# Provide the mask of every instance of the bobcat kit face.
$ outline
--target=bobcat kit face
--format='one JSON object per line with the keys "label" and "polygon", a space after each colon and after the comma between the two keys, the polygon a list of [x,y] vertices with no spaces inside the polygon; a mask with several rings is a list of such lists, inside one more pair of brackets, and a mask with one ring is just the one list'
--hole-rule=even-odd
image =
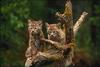
{"label": "bobcat kit face", "polygon": [[60,27],[59,29],[59,24],[47,24],[47,29],[48,35],[48,39],[58,42],[59,42],[63,44],[65,41],[65,35],[63,31],[62,31]]}
{"label": "bobcat kit face", "polygon": [[42,27],[42,21],[34,21],[28,20],[28,29],[30,33],[35,34],[41,33]]}

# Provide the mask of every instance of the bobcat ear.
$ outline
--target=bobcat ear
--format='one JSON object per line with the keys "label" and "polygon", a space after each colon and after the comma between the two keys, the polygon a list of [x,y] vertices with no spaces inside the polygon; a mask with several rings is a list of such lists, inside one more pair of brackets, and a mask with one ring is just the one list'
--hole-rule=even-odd
{"label": "bobcat ear", "polygon": [[29,18],[28,20],[28,23],[32,22]]}
{"label": "bobcat ear", "polygon": [[28,19],[28,25],[29,27],[32,23],[32,20]]}
{"label": "bobcat ear", "polygon": [[61,23],[57,23],[57,27],[60,28],[61,28]]}
{"label": "bobcat ear", "polygon": [[50,25],[46,22],[45,24],[47,28],[49,26]]}
{"label": "bobcat ear", "polygon": [[38,21],[40,26],[42,26],[42,20],[40,20]]}

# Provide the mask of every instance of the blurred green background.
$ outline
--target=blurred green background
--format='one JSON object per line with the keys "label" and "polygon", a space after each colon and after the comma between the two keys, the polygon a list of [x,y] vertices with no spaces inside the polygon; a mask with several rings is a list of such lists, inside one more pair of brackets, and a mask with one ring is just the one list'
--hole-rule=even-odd
{"label": "blurred green background", "polygon": [[[49,23],[53,23],[56,22],[55,12],[59,12],[63,13],[65,2],[67,0],[0,0],[0,20],[0,67],[24,67],[25,58],[24,53],[25,55],[25,51],[28,45],[28,37],[27,24],[27,20],[30,19],[41,20],[45,21]],[[76,22],[84,10],[85,11],[89,13],[88,16],[83,24],[79,30],[76,37],[76,41],[79,48],[84,49],[92,58],[94,62],[94,64],[97,63],[96,65],[100,63],[100,0],[72,0],[73,8],[73,16],[74,23]],[[95,65],[94,67],[96,67]]]}

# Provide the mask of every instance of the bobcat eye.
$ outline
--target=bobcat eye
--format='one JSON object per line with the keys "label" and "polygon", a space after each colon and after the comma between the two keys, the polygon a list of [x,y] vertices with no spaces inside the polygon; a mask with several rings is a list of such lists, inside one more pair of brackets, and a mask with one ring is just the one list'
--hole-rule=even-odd
{"label": "bobcat eye", "polygon": [[53,31],[53,33],[56,33],[56,31]]}

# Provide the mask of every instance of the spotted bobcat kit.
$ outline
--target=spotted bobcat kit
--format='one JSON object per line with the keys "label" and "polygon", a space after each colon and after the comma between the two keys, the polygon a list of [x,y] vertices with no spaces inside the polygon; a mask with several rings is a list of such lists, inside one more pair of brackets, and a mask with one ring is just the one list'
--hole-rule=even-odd
{"label": "spotted bobcat kit", "polygon": [[[25,55],[27,59],[26,62],[26,67],[28,65],[32,65],[31,64],[34,60],[34,59],[36,56],[38,51],[42,50],[41,47],[42,46],[40,42],[40,38],[45,37],[43,36],[42,27],[42,21],[40,21],[28,20],[28,24],[29,38],[29,45],[26,51]],[[30,64],[29,63],[30,61]]]}
{"label": "spotted bobcat kit", "polygon": [[[60,27],[60,23],[56,24],[50,24],[46,23],[48,36],[48,39],[59,43],[62,45],[66,44],[65,43],[65,34]],[[47,48],[51,49],[55,49],[55,47],[51,45]]]}
{"label": "spotted bobcat kit", "polygon": [[41,45],[40,42],[40,38],[44,37],[43,36],[42,27],[42,21],[37,21],[31,20],[33,21],[29,20],[28,19],[28,24],[29,38],[29,47],[26,52],[26,56],[28,54],[32,54],[30,53],[31,51],[34,55],[37,51],[38,50],[39,50]]}

